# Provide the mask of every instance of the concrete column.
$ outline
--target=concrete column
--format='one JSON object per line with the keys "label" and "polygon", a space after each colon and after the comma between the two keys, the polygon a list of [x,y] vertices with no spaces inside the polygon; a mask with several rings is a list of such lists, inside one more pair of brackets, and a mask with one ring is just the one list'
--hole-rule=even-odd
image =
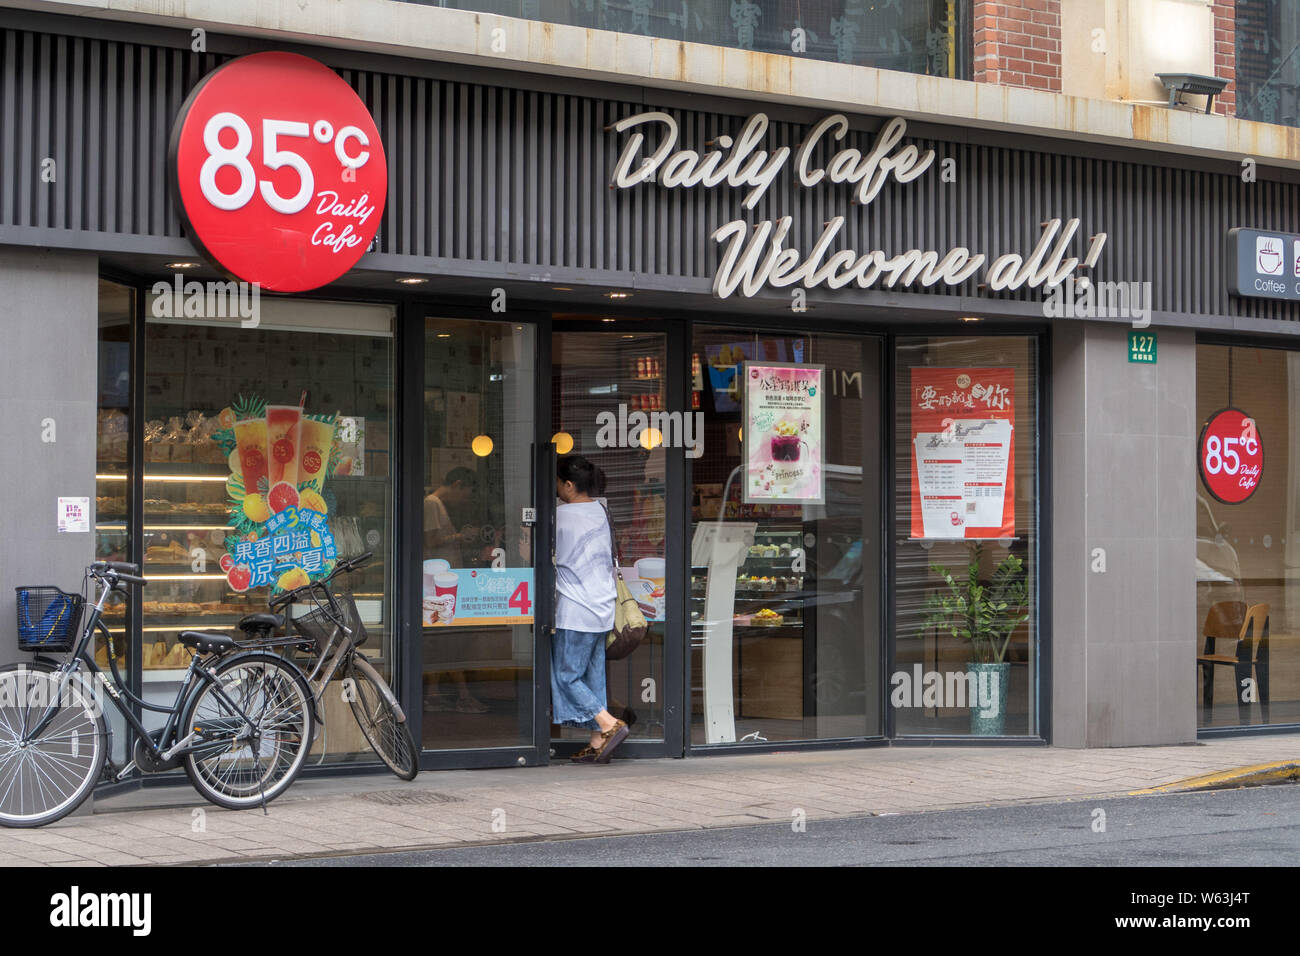
{"label": "concrete column", "polygon": [[[72,592],[79,588],[85,567],[94,557],[94,533],[97,385],[97,261],[95,256],[0,246],[0,302],[3,306],[5,340],[0,352],[0,486],[4,491],[0,506],[0,664],[27,658],[17,651],[15,587],[23,585],[55,585]],[[59,497],[89,497],[90,533],[58,534],[55,511]],[[42,440],[52,421],[55,441]]]}
{"label": "concrete column", "polygon": [[1127,357],[1127,324],[1064,321],[1055,323],[1052,341],[1052,680],[1052,738],[1056,746],[1095,747],[1184,743],[1196,737],[1195,442],[1195,332],[1159,328],[1156,365],[1131,364]]}

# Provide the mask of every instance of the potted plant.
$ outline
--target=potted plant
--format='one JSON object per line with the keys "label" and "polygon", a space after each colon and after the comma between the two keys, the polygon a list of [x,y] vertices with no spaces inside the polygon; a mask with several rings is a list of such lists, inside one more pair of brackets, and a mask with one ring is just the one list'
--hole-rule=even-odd
{"label": "potted plant", "polygon": [[935,626],[957,638],[969,642],[971,657],[968,670],[975,678],[969,702],[971,733],[979,735],[1002,735],[1004,727],[1010,664],[1004,660],[1012,635],[1028,618],[1028,591],[1024,562],[1009,552],[995,568],[988,583],[981,583],[980,576],[984,545],[978,542],[972,549],[966,572],[960,579],[938,563],[931,563],[930,570],[944,581],[945,589],[929,594],[924,607],[929,612],[925,626]]}

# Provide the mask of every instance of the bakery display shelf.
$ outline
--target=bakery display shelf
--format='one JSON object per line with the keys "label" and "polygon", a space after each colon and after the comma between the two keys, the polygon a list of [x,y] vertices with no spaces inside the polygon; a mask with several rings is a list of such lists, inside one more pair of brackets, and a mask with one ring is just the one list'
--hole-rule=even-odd
{"label": "bakery display shelf", "polygon": [[227,523],[230,513],[228,508],[223,504],[220,509],[200,510],[161,509],[146,505],[144,511],[145,522],[162,521],[166,523],[163,527],[169,527],[174,524],[180,523],[178,519],[188,519],[189,523],[203,526],[203,530],[219,530],[230,527]]}
{"label": "bakery display shelf", "polygon": [[[166,633],[187,629],[201,630],[212,627],[235,627],[238,621],[249,614],[265,611],[265,608],[249,608],[245,610],[182,611],[144,611],[142,619],[145,623],[142,629],[145,632],[162,632]],[[166,620],[167,624],[158,624]]]}

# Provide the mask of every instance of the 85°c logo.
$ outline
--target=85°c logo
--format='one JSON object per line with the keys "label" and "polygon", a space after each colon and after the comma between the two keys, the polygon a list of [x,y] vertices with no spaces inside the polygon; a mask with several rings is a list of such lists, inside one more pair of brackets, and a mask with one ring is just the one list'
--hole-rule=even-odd
{"label": "85\u00b0c logo", "polygon": [[214,70],[190,93],[173,126],[169,160],[172,183],[189,236],[207,257],[227,273],[271,291],[300,292],[326,285],[351,269],[374,240],[385,205],[388,181],[387,163],[376,125],[362,100],[336,73],[317,61],[294,53],[266,52],[238,58]]}
{"label": "85\u00b0c logo", "polygon": [[1239,409],[1230,407],[1219,411],[1210,417],[1202,431],[1199,444],[1199,468],[1203,482],[1216,499],[1227,504],[1241,503],[1251,497],[1257,489],[1261,480],[1264,460],[1262,439],[1255,421]]}

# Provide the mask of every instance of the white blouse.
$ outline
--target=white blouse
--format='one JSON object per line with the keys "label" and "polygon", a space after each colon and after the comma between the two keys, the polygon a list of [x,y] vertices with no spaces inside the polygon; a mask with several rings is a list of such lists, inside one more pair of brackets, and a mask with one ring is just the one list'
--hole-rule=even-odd
{"label": "white blouse", "polygon": [[616,592],[609,526],[604,508],[599,501],[562,504],[557,507],[555,556],[556,576],[556,628],[576,631],[605,633],[614,627]]}

